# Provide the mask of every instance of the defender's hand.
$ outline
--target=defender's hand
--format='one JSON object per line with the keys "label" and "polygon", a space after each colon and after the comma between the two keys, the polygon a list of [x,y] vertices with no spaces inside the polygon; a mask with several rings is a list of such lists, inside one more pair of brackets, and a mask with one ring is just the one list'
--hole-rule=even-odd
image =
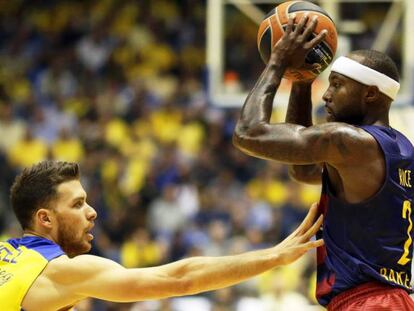
{"label": "defender's hand", "polygon": [[290,68],[305,68],[312,69],[313,66],[318,66],[318,64],[305,64],[305,58],[308,52],[325,38],[327,31],[323,29],[314,39],[310,40],[311,35],[315,29],[317,24],[317,18],[315,15],[306,27],[309,17],[305,14],[301,19],[297,25],[294,25],[295,19],[294,15],[289,16],[288,24],[283,36],[281,38],[273,47],[269,63],[274,64],[281,62]]}
{"label": "defender's hand", "polygon": [[324,243],[322,239],[314,241],[309,241],[312,236],[314,236],[321,226],[323,221],[323,217],[321,214],[315,223],[315,221],[318,211],[318,203],[313,203],[307,215],[299,227],[291,234],[279,244],[275,248],[280,254],[280,264],[282,265],[291,263],[298,259],[310,249],[322,246]]}

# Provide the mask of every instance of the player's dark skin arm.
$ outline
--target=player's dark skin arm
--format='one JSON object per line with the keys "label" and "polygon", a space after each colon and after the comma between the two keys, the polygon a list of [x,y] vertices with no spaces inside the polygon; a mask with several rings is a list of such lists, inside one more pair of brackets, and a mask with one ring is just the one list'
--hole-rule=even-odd
{"label": "player's dark skin arm", "polygon": [[[233,140],[234,145],[247,154],[264,159],[273,160],[292,165],[326,165],[332,184],[337,196],[349,202],[359,202],[373,195],[378,189],[384,176],[384,164],[381,152],[374,138],[362,129],[346,123],[330,122],[320,125],[306,126],[289,123],[270,124],[273,100],[286,67],[299,68],[303,66],[306,53],[323,39],[326,34],[322,32],[309,42],[308,38],[316,26],[315,19],[306,27],[307,18],[302,18],[293,31],[293,19],[290,18],[286,32],[274,47],[268,64],[244,103],[239,120],[234,131]],[[376,97],[364,92],[361,100],[368,102],[374,102]],[[330,85],[325,96],[330,97],[333,92],[339,92]],[[353,96],[347,93],[349,87],[341,91],[343,96]],[[372,124],[368,119],[361,124]],[[367,173],[373,178],[367,180]],[[351,84],[355,82],[346,82]]]}
{"label": "player's dark skin arm", "polygon": [[[307,129],[305,126],[287,123],[275,124],[270,123],[274,97],[287,66],[302,66],[304,62],[304,57],[309,50],[324,38],[324,32],[305,44],[307,37],[316,27],[316,20],[313,20],[309,26],[303,31],[308,18],[302,18],[294,32],[293,29],[293,19],[290,17],[286,32],[274,48],[270,59],[261,76],[247,98],[241,112],[241,116],[234,132],[233,141],[238,148],[251,155],[267,159],[277,160],[289,164],[312,164],[323,159],[311,158],[312,153],[305,149],[306,145],[322,148],[326,148],[328,141],[322,137],[318,128],[307,130],[308,141],[303,140],[302,132]],[[291,115],[298,105],[291,107]],[[302,30],[304,35],[299,35]],[[310,119],[305,121],[309,123]]]}
{"label": "player's dark skin arm", "polygon": [[[286,115],[285,122],[304,126],[305,127],[309,127],[313,125],[312,120],[312,108],[311,93],[312,81],[299,81],[292,83],[291,91]],[[321,184],[321,173],[322,169],[321,165],[312,164],[310,165],[289,165],[288,167],[290,176],[297,181],[304,182],[310,184]]]}

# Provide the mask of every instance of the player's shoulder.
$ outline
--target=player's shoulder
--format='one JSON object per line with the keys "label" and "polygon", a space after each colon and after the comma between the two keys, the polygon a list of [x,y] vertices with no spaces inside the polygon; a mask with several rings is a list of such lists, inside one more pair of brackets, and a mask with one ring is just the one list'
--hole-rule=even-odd
{"label": "player's shoulder", "polygon": [[85,266],[96,264],[100,257],[92,255],[81,255],[71,258],[66,255],[62,255],[50,261],[48,265],[48,269],[50,272],[77,271],[84,269]]}
{"label": "player's shoulder", "polygon": [[[71,310],[70,307],[76,301],[85,297],[74,292],[71,288],[76,285],[71,276],[77,277],[76,270],[70,267],[70,260],[65,254],[49,261],[44,269],[34,281],[32,285],[26,294],[22,304],[24,308],[30,310]],[[69,307],[61,308],[64,305]],[[43,306],[41,308],[37,306]]]}
{"label": "player's shoulder", "polygon": [[106,269],[117,267],[122,267],[111,260],[102,257],[91,255],[84,254],[86,255],[81,255],[70,258],[65,255],[58,257],[50,261],[46,268],[44,272],[45,276],[58,282],[65,282],[71,279],[81,279],[88,276],[92,273],[97,273]]}
{"label": "player's shoulder", "polygon": [[340,122],[328,122],[316,126],[321,133],[321,134],[335,140],[346,141],[350,142],[359,143],[363,142],[370,143],[375,143],[375,138],[368,132],[364,128],[356,126],[351,124]]}
{"label": "player's shoulder", "polygon": [[336,166],[341,165],[345,165],[347,166],[370,162],[381,156],[381,151],[377,141],[374,136],[373,136],[362,128],[350,124],[338,122],[329,122],[318,126],[315,132],[320,132],[319,136],[320,145],[326,155],[326,159],[325,162]]}

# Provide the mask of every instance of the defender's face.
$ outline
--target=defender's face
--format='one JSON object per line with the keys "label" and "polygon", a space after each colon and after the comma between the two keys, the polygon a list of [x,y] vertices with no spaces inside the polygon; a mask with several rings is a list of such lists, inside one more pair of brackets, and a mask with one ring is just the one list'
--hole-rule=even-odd
{"label": "defender's face", "polygon": [[93,236],[90,232],[94,225],[94,220],[96,219],[97,215],[96,211],[86,203],[86,194],[79,180],[72,180],[59,185],[57,189],[58,196],[55,202],[55,208],[53,209],[56,219],[54,234],[55,241],[65,252],[70,257],[88,252],[91,248],[91,243]]}
{"label": "defender's face", "polygon": [[325,107],[327,114],[327,122],[343,122],[356,125],[361,124],[364,117],[364,109],[363,90],[365,86],[358,82],[335,72],[332,72],[329,77],[329,86],[323,96],[323,100],[325,101]]}

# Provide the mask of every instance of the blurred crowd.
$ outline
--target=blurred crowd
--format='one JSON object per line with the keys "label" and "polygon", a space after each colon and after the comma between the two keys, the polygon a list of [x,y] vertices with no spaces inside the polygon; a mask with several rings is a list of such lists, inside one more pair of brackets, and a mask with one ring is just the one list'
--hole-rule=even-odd
{"label": "blurred crowd", "polygon": [[[15,176],[22,168],[47,158],[79,162],[82,174],[82,183],[88,194],[88,201],[98,212],[92,253],[112,259],[127,267],[145,267],[162,264],[190,256],[201,255],[215,256],[233,254],[274,245],[287,236],[302,219],[311,203],[319,198],[319,188],[300,185],[290,180],[283,165],[246,156],[232,146],[231,137],[239,109],[219,109],[208,104],[205,87],[205,1],[193,0],[125,0],[67,1],[15,0],[0,2],[0,233],[2,239],[19,235],[20,229],[12,214],[8,198],[9,188]],[[314,298],[314,253],[309,254],[293,265],[272,271],[236,287],[190,297],[128,304],[117,304],[89,299],[78,306],[76,310],[163,310],[234,311],[255,310],[317,310]]]}

